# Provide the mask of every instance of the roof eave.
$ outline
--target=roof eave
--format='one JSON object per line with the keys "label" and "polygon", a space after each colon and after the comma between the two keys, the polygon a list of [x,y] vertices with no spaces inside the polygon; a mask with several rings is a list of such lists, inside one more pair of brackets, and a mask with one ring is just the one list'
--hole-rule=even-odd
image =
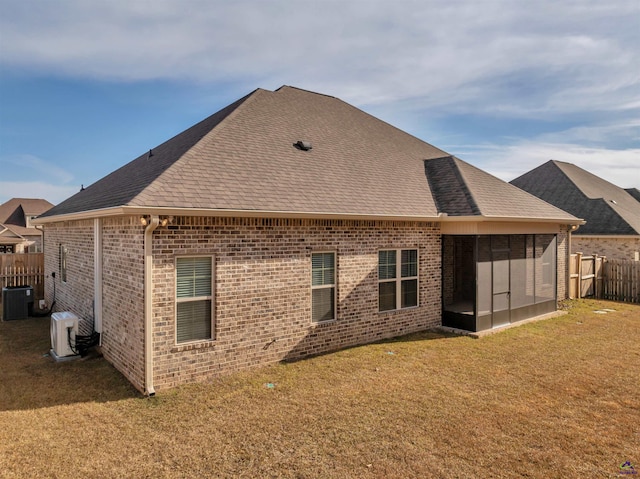
{"label": "roof eave", "polygon": [[640,234],[633,235],[627,234],[622,234],[618,235],[614,234],[599,234],[595,233],[595,234],[590,233],[588,234],[580,234],[574,235],[583,238],[606,239],[640,239]]}
{"label": "roof eave", "polygon": [[65,221],[75,221],[119,216],[142,215],[177,216],[231,217],[263,218],[328,219],[369,220],[404,221],[438,221],[440,216],[432,215],[402,215],[358,213],[288,211],[252,210],[167,207],[121,206],[116,207],[42,217],[33,220],[32,224],[41,225]]}
{"label": "roof eave", "polygon": [[357,213],[323,212],[288,211],[219,209],[172,207],[120,206],[116,207],[43,217],[32,220],[32,224],[41,225],[64,221],[74,221],[109,217],[135,215],[190,216],[223,217],[240,217],[255,218],[259,217],[278,218],[319,219],[379,220],[390,221],[431,221],[454,222],[536,222],[575,225],[582,225],[586,223],[584,219],[574,218],[550,218],[494,216],[486,215],[452,216],[441,213],[437,215],[400,215]]}
{"label": "roof eave", "polygon": [[441,214],[440,219],[444,222],[517,222],[515,223],[524,222],[551,223],[571,225],[583,225],[587,223],[584,219],[576,218],[559,217],[555,218],[543,217],[520,217],[498,216],[485,215],[461,216],[449,216],[445,214]]}

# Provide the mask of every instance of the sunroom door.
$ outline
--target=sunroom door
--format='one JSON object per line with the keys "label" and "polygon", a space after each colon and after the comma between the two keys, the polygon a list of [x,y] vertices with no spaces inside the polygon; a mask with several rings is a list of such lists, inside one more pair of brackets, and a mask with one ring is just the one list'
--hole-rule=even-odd
{"label": "sunroom door", "polygon": [[[499,249],[492,249],[492,291],[493,295],[492,308],[492,327],[499,327],[510,323],[510,252],[508,248],[508,237],[497,236],[493,238],[493,243]],[[503,238],[506,239],[506,244],[501,244]]]}

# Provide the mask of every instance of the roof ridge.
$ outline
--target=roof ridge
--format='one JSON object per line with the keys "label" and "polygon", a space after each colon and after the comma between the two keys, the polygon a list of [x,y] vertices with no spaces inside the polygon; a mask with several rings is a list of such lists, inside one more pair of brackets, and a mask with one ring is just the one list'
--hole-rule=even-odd
{"label": "roof ridge", "polygon": [[584,198],[588,200],[596,199],[598,198],[591,198],[586,195],[582,189],[576,183],[563,169],[559,167],[557,163],[563,163],[561,164],[576,166],[571,163],[565,162],[561,162],[557,160],[549,160],[549,162],[563,175],[566,180],[573,184],[577,192]]}
{"label": "roof ridge", "polygon": [[[472,203],[473,208],[480,214],[482,214],[479,204],[471,189],[469,188],[468,179],[460,167],[459,162],[462,162],[462,160],[453,155],[451,157],[455,166],[455,168],[459,176],[463,183],[466,193],[469,197]],[[485,172],[484,171],[467,162],[463,162],[466,164],[479,171]]]}
{"label": "roof ridge", "polygon": [[[214,115],[235,104],[238,105],[234,108],[209,130],[178,157],[151,182],[129,200],[130,204],[150,193],[162,188],[161,184],[163,177],[170,174],[175,168],[179,168],[178,164],[182,162],[200,143],[209,138],[220,133],[233,117],[237,116],[242,109],[246,108],[246,105],[254,101],[257,96],[263,93],[274,93],[257,87],[251,92],[230,105],[215,113]],[[209,119],[212,115],[198,123],[199,124]]]}
{"label": "roof ridge", "polygon": [[336,100],[350,108],[355,110],[367,116],[376,121],[389,127],[430,147],[442,152],[445,156],[443,157],[451,156],[448,152],[437,147],[421,138],[418,137],[380,118],[338,97],[301,88],[289,85],[283,85],[273,92],[277,92],[285,88],[287,88],[303,92],[317,95]]}
{"label": "roof ridge", "polygon": [[[620,213],[617,209],[613,207],[609,200],[602,198],[588,198],[589,201],[596,202],[601,202],[605,204],[607,208],[610,212],[610,214],[614,215],[626,225],[630,229],[636,233],[634,234],[640,234],[640,233],[633,224],[631,224],[629,220],[622,215]],[[627,209],[623,207],[620,209],[627,211]]]}
{"label": "roof ridge", "polygon": [[[114,206],[122,206],[130,204],[134,199],[138,198],[160,177],[199,142],[212,130],[213,130],[257,90],[255,90],[247,95],[226,106],[192,126],[178,133],[171,138],[139,156],[44,213],[41,217],[56,216],[61,211],[72,209],[79,209],[94,210],[103,208],[107,202]],[[115,190],[113,182],[117,183]],[[157,157],[152,160],[153,155]],[[92,200],[87,204],[88,199]]]}
{"label": "roof ridge", "polygon": [[305,89],[298,87],[290,85],[283,85],[273,91],[273,93],[281,91],[283,89],[288,88],[304,92],[322,96],[335,99],[339,99],[337,97],[323,93]]}
{"label": "roof ridge", "polygon": [[447,156],[425,160],[425,172],[430,191],[438,213],[443,213],[448,215],[455,216],[479,214],[480,210],[476,200],[471,193],[452,154]]}

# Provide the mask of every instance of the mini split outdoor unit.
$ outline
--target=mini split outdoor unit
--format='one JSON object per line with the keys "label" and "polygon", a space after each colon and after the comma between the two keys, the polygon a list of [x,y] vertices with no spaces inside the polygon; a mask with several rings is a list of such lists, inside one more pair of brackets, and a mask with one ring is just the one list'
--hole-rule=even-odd
{"label": "mini split outdoor unit", "polygon": [[71,344],[75,344],[76,339],[76,335],[78,331],[78,317],[70,312],[56,312],[51,315],[51,347],[52,356],[57,360],[63,358],[76,356],[69,343],[69,336],[70,334]]}

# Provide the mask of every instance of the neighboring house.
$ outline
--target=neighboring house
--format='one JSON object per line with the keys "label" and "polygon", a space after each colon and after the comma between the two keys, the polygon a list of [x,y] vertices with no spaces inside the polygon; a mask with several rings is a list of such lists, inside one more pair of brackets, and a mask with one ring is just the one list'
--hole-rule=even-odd
{"label": "neighboring house", "polygon": [[34,227],[31,222],[36,217],[54,206],[51,203],[43,199],[21,198],[14,198],[0,205],[0,253],[17,253],[42,252],[42,231]]}
{"label": "neighboring house", "polygon": [[624,190],[631,195],[633,197],[639,202],[640,202],[640,190],[639,190],[636,188],[630,188]]}
{"label": "neighboring house", "polygon": [[587,223],[571,234],[571,251],[590,255],[595,254],[613,259],[623,259],[640,260],[640,192],[635,188],[625,190],[570,163],[551,160],[511,181],[512,184],[578,217],[585,219]]}
{"label": "neighboring house", "polygon": [[45,227],[45,269],[57,275],[46,284],[49,304],[56,294],[57,310],[71,310],[100,332],[103,355],[139,389],[151,395],[157,390],[251,366],[322,353],[447,324],[474,330],[487,329],[557,309],[556,300],[566,298],[568,230],[580,220],[336,98],[285,86],[273,91],[258,89],[153,149],[51,209],[37,221]]}

